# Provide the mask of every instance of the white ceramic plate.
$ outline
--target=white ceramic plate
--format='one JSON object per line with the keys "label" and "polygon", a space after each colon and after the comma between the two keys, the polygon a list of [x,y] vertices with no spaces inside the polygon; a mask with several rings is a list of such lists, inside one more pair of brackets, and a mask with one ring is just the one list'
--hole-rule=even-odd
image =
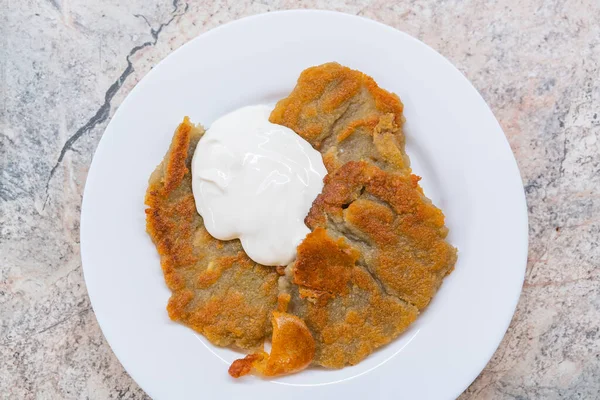
{"label": "white ceramic plate", "polygon": [[[163,60],[135,87],[117,111],[100,142],[87,178],[81,218],[81,250],[87,287],[99,324],[115,353],[130,375],[155,399],[271,398],[300,399],[362,398],[449,399],[458,396],[480,373],[498,346],[511,320],[522,287],[527,253],[527,217],[525,199],[518,168],[504,134],[487,105],[463,75],[438,53],[410,36],[376,22],[343,14],[319,11],[294,11],[259,15],[226,24],[196,38]],[[165,286],[156,250],[145,231],[144,196],[149,175],[164,156],[174,130],[185,114],[208,127],[215,118],[242,105],[273,102],[288,95],[302,69],[333,60],[371,75],[383,88],[398,93],[405,105],[407,148],[415,172],[423,177],[422,184],[427,195],[445,212],[450,230],[449,240],[460,250],[456,267],[426,310],[407,332],[357,365],[339,370],[310,369],[298,374],[270,381],[249,377],[235,381],[227,375],[228,364],[240,354],[215,347],[189,329],[169,320],[165,308],[170,292]]]}

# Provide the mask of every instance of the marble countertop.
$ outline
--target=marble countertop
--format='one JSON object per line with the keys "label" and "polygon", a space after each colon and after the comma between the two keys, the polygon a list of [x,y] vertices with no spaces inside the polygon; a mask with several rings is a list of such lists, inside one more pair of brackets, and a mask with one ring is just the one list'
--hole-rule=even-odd
{"label": "marble countertop", "polygon": [[21,399],[140,399],[148,397],[125,372],[104,339],[92,311],[83,279],[79,248],[79,219],[83,188],[93,152],[111,116],[135,84],[160,60],[195,36],[222,23],[256,13],[300,7],[329,8],[378,20],[415,36],[443,54],[467,76],[488,102],[506,133],[519,164],[527,196],[530,226],[529,260],[522,295],[509,330],[494,357],[460,399],[600,399],[600,133],[600,3],[596,0],[567,1],[547,0],[466,1],[456,0],[341,0],[187,1],[148,1],[0,0],[0,237],[0,398]]}

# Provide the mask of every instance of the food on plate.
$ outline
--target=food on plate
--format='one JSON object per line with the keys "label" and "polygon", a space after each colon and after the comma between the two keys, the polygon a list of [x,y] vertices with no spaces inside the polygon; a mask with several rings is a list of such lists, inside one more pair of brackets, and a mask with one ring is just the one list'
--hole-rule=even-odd
{"label": "food on plate", "polygon": [[145,199],[147,207],[146,212],[147,230],[156,246],[161,259],[161,264],[165,280],[172,293],[167,308],[170,318],[184,324],[201,333],[214,344],[221,346],[233,345],[242,349],[251,350],[261,348],[265,337],[271,333],[271,314],[277,303],[279,275],[274,268],[260,265],[252,261],[244,252],[239,240],[221,241],[212,237],[204,226],[203,220],[197,212],[192,191],[191,163],[193,151],[204,132],[203,128],[192,125],[187,117],[176,130],[170,147],[163,161],[151,175]]}
{"label": "food on plate", "polygon": [[443,223],[443,214],[424,197],[418,185],[418,179],[412,175],[390,174],[367,162],[350,161],[326,177],[323,193],[316,200],[306,221],[312,231],[299,247],[296,261],[286,270],[291,298],[289,311],[304,320],[316,341],[315,364],[333,368],[356,364],[378,347],[387,343],[406,329],[429,302],[439,287],[444,276],[450,272],[456,259],[455,250],[444,241],[447,231]]}
{"label": "food on plate", "polygon": [[315,349],[315,343],[310,332],[303,321],[296,316],[274,310],[272,319],[273,323],[272,348],[270,355],[264,351],[251,354],[242,359],[235,360],[229,368],[229,374],[236,378],[247,374],[253,370],[264,376],[275,376],[297,372],[307,367],[313,360]]}
{"label": "food on plate", "polygon": [[[147,228],[160,254],[165,279],[173,294],[167,307],[170,317],[205,335],[215,345],[237,347],[251,354],[233,363],[228,371],[235,378],[252,372],[267,377],[300,371],[310,365],[338,368],[357,363],[402,333],[425,309],[456,262],[456,249],[447,242],[443,214],[423,193],[404,148],[403,106],[397,96],[378,87],[371,77],[333,62],[304,70],[290,96],[279,101],[270,114],[270,125],[264,123],[266,108],[259,105],[263,120],[251,123],[236,117],[228,129],[214,129],[214,136],[186,120],[178,127],[166,157],[151,176],[146,198]],[[287,138],[297,134],[306,143],[321,154],[324,166],[313,168],[315,176],[327,174],[316,192],[288,182],[307,182],[307,168],[296,167],[304,162],[285,152],[287,141],[262,153],[261,142],[248,137],[235,142],[235,135],[265,135],[265,129],[279,126],[288,127]],[[212,220],[207,225],[229,224],[225,241],[213,238],[195,207],[204,192],[191,186],[204,182],[210,185],[216,203],[235,192],[225,207],[213,209],[229,218]],[[276,226],[264,210],[273,209],[277,219],[286,217],[279,206],[290,203],[294,217]],[[247,255],[238,238],[245,239],[244,232],[252,233],[256,251]],[[302,241],[289,233],[298,229],[297,219],[307,212]],[[236,176],[253,183],[234,190]],[[272,154],[274,163],[250,163]],[[267,202],[261,195],[263,186],[272,189]],[[207,219],[214,216],[202,205],[197,208]],[[271,354],[264,352],[263,341],[271,339]],[[254,214],[248,217],[234,207],[238,204]],[[292,254],[278,249],[293,242]],[[276,250],[263,244],[271,240],[277,243]],[[282,159],[294,161],[287,170]],[[253,233],[252,226],[269,234]],[[193,170],[192,158],[195,150],[194,163],[202,166]],[[307,155],[310,165],[319,164]]]}
{"label": "food on plate", "polygon": [[328,63],[323,65],[309,68],[302,72],[294,89],[287,98],[280,100],[271,114],[270,121],[288,127],[306,140],[323,155],[325,165],[330,173],[347,162],[365,160],[384,170],[396,173],[410,173],[408,157],[404,150],[405,138],[401,128],[404,122],[403,105],[397,95],[380,88],[372,78],[361,72],[333,63]]}
{"label": "food on plate", "polygon": [[287,265],[295,259],[296,248],[310,231],[303,222],[316,196],[321,192],[326,171],[320,153],[292,130],[284,126],[272,123],[268,120],[273,107],[259,105],[244,107],[234,111],[214,121],[196,147],[192,163],[192,187],[198,212],[204,219],[206,229],[213,237],[223,240],[240,239],[243,249],[255,261],[269,266]]}

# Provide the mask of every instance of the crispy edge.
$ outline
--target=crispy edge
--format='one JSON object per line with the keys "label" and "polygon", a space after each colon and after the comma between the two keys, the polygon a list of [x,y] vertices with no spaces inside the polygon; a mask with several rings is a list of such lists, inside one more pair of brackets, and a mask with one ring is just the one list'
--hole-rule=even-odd
{"label": "crispy edge", "polygon": [[189,120],[189,117],[185,116],[183,121],[178,127],[171,145],[168,163],[166,164],[163,191],[165,195],[170,194],[174,189],[180,185],[185,175],[189,171],[186,165],[186,160],[188,156],[188,149],[190,141],[191,133],[193,127]]}
{"label": "crispy edge", "polygon": [[[360,229],[378,249],[377,261],[380,266],[374,271],[385,286],[392,289],[395,295],[421,309],[425,308],[439,287],[444,276],[451,272],[456,261],[456,250],[444,240],[447,234],[443,213],[424,196],[418,182],[420,178],[414,175],[389,174],[364,161],[356,162],[347,163],[335,172],[326,177],[323,192],[317,197],[305,221],[309,228],[326,227],[329,219],[343,220]],[[404,251],[403,244],[397,241],[400,233],[411,242],[413,247],[429,252],[431,256],[431,265],[419,267],[412,255]],[[363,191],[379,199],[380,203],[369,200],[358,200]],[[399,268],[404,271],[401,277],[396,276]],[[406,287],[410,283],[412,288]]]}
{"label": "crispy edge", "polygon": [[315,123],[308,123],[302,129],[300,126],[301,120],[309,120],[317,115],[318,111],[311,103],[322,97],[325,92],[334,82],[338,83],[326,98],[322,99],[321,106],[323,112],[330,113],[358,94],[361,87],[365,87],[368,92],[372,97],[377,111],[382,115],[378,117],[374,116],[361,120],[356,121],[338,136],[338,142],[344,140],[358,127],[365,126],[373,130],[378,122],[378,118],[388,114],[392,114],[396,126],[401,127],[404,122],[403,109],[403,104],[397,95],[379,87],[373,78],[360,71],[350,69],[335,62],[331,62],[305,69],[297,80],[297,85],[287,97],[279,101],[269,117],[271,122],[289,127],[312,144],[315,148],[319,148],[322,141],[323,126]]}
{"label": "crispy edge", "polygon": [[[172,223],[165,218],[161,212],[162,205],[165,200],[181,183],[188,170],[186,163],[192,131],[194,127],[186,116],[175,132],[167,155],[151,175],[145,197],[146,211],[146,229],[156,247],[161,259],[161,265],[167,285],[173,291],[183,288],[184,282],[175,269],[176,258],[173,250],[176,245],[168,234]],[[195,212],[195,206],[192,198],[182,198],[176,206],[181,214],[188,217]],[[183,307],[189,302],[190,296],[182,294],[176,303]],[[186,234],[192,235],[191,231]]]}
{"label": "crispy edge", "polygon": [[273,329],[271,354],[262,351],[251,354],[242,359],[235,360],[229,368],[229,373],[234,379],[247,374],[254,370],[258,374],[264,376],[276,376],[294,373],[304,369],[309,366],[314,357],[316,346],[313,338],[304,321],[294,315],[284,312],[274,311],[272,315],[272,323]]}
{"label": "crispy edge", "polygon": [[[227,321],[222,315],[224,305],[232,321],[239,320],[241,314],[254,315],[256,310],[251,310],[252,304],[247,304],[238,293],[226,293],[207,302],[200,310],[196,309],[190,312],[188,308],[195,298],[193,290],[185,286],[186,281],[179,267],[194,263],[194,255],[182,248],[198,240],[192,223],[178,224],[180,239],[174,238],[170,234],[178,223],[171,220],[169,214],[173,213],[189,222],[197,216],[194,199],[191,193],[180,196],[179,188],[189,172],[188,164],[192,151],[191,144],[202,136],[203,129],[191,124],[187,116],[183,121],[176,129],[166,156],[150,177],[145,199],[146,206],[146,224],[147,230],[155,245],[160,256],[165,282],[172,292],[167,308],[168,314],[172,320],[182,322],[187,326],[204,335],[213,343],[221,346],[231,344],[225,341],[217,329],[211,325],[207,327],[205,323],[209,319]],[[256,265],[241,251],[234,255],[219,258],[210,263],[207,269],[199,273],[194,288],[205,288],[214,284],[226,270],[236,264],[248,269]],[[277,273],[267,275],[259,290],[266,292],[277,285]],[[231,339],[236,346],[247,349],[255,349],[263,344],[263,337],[259,343],[244,342],[237,339]],[[233,333],[240,332],[241,327],[220,325]],[[216,242],[217,248],[222,247],[222,243],[206,233],[211,240]],[[277,307],[276,300],[267,312]],[[269,316],[265,315],[267,325]]]}

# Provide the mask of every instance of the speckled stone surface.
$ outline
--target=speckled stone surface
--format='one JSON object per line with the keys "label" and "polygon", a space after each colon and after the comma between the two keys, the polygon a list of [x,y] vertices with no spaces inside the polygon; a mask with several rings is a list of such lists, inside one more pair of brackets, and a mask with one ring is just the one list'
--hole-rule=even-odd
{"label": "speckled stone surface", "polygon": [[83,280],[79,248],[79,217],[84,183],[93,152],[111,116],[134,85],[161,59],[195,36],[222,23],[256,13],[293,8],[329,8],[378,20],[415,36],[448,58],[468,77],[490,105],[506,133],[519,164],[527,196],[530,222],[530,250],[525,285],[514,319],[495,357],[460,399],[600,399],[600,59],[600,3],[596,0],[569,1],[543,0],[469,1],[450,0],[402,1],[393,0],[233,1],[175,1],[0,0],[0,399],[140,399],[148,397],[124,371],[104,339],[92,311]]}

